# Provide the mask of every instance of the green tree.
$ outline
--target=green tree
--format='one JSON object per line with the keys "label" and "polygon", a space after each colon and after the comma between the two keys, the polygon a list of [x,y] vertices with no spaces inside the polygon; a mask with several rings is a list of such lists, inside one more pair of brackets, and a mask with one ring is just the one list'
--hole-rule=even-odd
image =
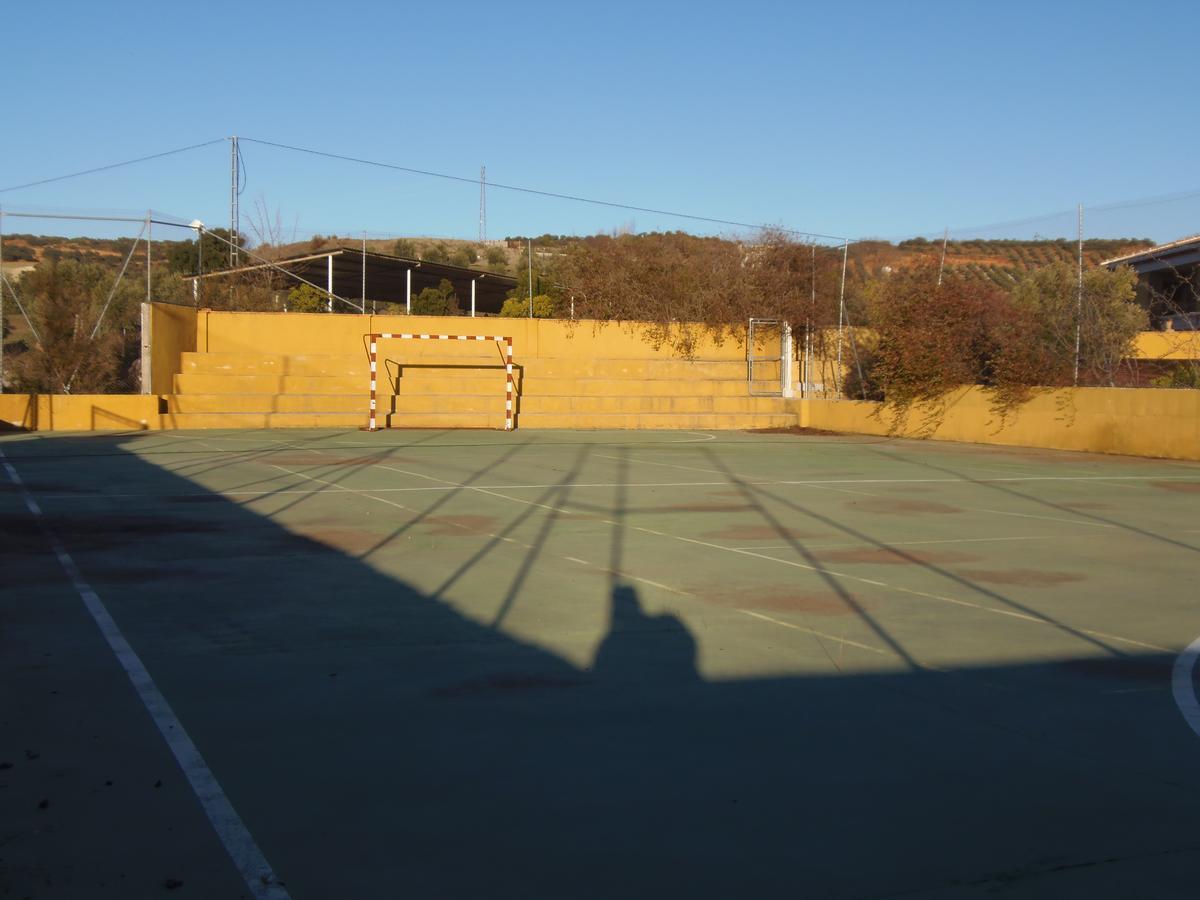
{"label": "green tree", "polygon": [[395,240],[392,246],[392,254],[406,259],[418,259],[418,254],[417,247],[413,241],[405,238]]}
{"label": "green tree", "polygon": [[425,288],[419,293],[413,296],[411,303],[411,311],[413,315],[427,315],[431,316],[450,315],[457,315],[460,310],[457,298],[452,284],[446,279],[442,279],[437,288],[429,287]]}
{"label": "green tree", "polygon": [[[504,301],[499,315],[503,317],[520,318],[529,317],[530,301],[528,297],[511,297]],[[557,310],[557,304],[554,298],[548,295],[536,295],[532,298],[533,318],[554,318]]]}
{"label": "green tree", "polygon": [[486,259],[489,267],[501,270],[505,269],[507,265],[507,255],[503,249],[499,247],[490,247],[487,251]]}
{"label": "green tree", "polygon": [[1130,356],[1137,333],[1148,326],[1147,312],[1135,303],[1136,274],[1128,266],[1115,269],[1095,268],[1084,271],[1081,297],[1077,268],[1063,261],[1027,272],[1012,290],[1012,315],[997,328],[996,384],[1019,390],[1021,386],[1066,386],[1075,382],[1076,333],[1079,338],[1079,382],[1112,385],[1121,363]]}
{"label": "green tree", "polygon": [[450,263],[454,265],[466,268],[470,266],[478,260],[478,254],[474,248],[466,245],[463,245],[454,250],[450,257]]}
{"label": "green tree", "polygon": [[138,324],[144,288],[139,282],[125,280],[117,285],[115,275],[98,266],[65,261],[44,263],[22,276],[19,289],[37,335],[29,335],[30,348],[14,362],[14,382],[18,389],[51,393],[97,393],[136,389],[140,371],[140,344]]}
{"label": "green tree", "polygon": [[309,284],[305,283],[289,290],[287,308],[293,312],[327,312],[329,307],[329,294]]}
{"label": "green tree", "polygon": [[[168,254],[168,268],[173,272],[185,275],[197,275],[202,250],[204,273],[222,270],[228,268],[230,249],[230,233],[228,229],[217,228],[204,231],[200,245],[195,240],[175,242]],[[238,234],[238,246],[245,248],[245,236]]]}
{"label": "green tree", "polygon": [[436,263],[449,263],[450,259],[450,253],[446,245],[442,242],[438,242],[431,247],[426,248],[421,257],[422,260]]}

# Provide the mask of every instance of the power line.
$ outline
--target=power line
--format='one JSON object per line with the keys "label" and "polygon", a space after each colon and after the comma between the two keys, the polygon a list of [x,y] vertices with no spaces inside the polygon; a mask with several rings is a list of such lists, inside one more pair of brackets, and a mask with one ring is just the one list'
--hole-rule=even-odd
{"label": "power line", "polygon": [[[689,220],[758,230],[772,230],[771,226],[762,225],[639,206],[488,181],[488,187],[544,197]],[[434,178],[478,185],[479,179],[430,171],[275,142],[241,136],[240,140],[311,155]],[[780,232],[807,237],[844,241],[844,237],[784,228],[776,228]]]}
{"label": "power line", "polygon": [[209,146],[223,142],[225,137],[138,158],[81,171],[4,188],[0,189],[0,193],[4,193],[97,173],[177,154]]}

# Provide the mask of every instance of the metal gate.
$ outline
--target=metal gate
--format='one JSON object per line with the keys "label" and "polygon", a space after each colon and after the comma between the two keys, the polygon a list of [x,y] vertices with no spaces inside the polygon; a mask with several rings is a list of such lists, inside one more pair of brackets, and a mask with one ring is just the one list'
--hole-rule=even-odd
{"label": "metal gate", "polygon": [[765,396],[792,397],[791,361],[792,353],[791,329],[787,322],[775,319],[750,318],[747,339],[747,371],[748,391],[751,396]]}

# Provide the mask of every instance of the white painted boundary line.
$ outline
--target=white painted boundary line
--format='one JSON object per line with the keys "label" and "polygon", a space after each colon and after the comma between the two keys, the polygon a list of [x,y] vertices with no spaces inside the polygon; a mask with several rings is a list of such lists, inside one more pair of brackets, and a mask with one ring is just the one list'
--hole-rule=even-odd
{"label": "white painted boundary line", "polygon": [[1172,674],[1172,690],[1175,701],[1189,727],[1200,737],[1200,702],[1195,691],[1194,678],[1197,662],[1200,657],[1200,636],[1177,657]]}
{"label": "white painted boundary line", "polygon": [[[601,523],[696,546],[762,560],[900,593],[1024,621],[1046,627],[1062,628],[1068,627],[1081,634],[1161,652],[1172,652],[1169,648],[1097,630],[1063,625],[1045,617],[910,588],[814,565],[774,557],[759,552],[722,545],[609,519],[597,518]],[[563,513],[571,513],[568,509],[511,496],[480,486],[457,483],[425,474],[374,463],[373,467],[455,486],[513,503],[518,503]]]}
{"label": "white painted boundary line", "polygon": [[75,562],[57,536],[48,526],[40,507],[1,449],[0,459],[11,481],[19,491],[61,565],[169,747],[214,829],[254,897],[270,900],[289,900],[290,895],[278,880],[271,867],[195,745],[138,656],[127,641],[101,599],[83,577]]}
{"label": "white painted boundary line", "polygon": [[[820,642],[821,638],[881,655],[892,657],[892,652],[808,627],[782,621],[746,609],[734,609],[738,613],[816,637],[827,659],[833,660]],[[638,576],[626,571],[613,569],[572,556],[559,556],[564,560],[622,579],[653,587],[668,593],[694,600],[700,599],[692,592]],[[365,491],[350,491],[332,482],[275,465],[274,467],[306,480],[322,483],[358,496],[386,504],[402,510],[420,515],[419,511]],[[483,532],[482,536],[512,544],[533,551],[533,546],[508,537]],[[528,505],[548,509],[556,508],[528,501],[517,501]],[[391,470],[426,478],[434,477],[392,468]],[[491,493],[485,489],[463,485],[456,489],[463,488]],[[605,524],[617,524],[606,520]],[[455,527],[468,528],[464,525]]]}

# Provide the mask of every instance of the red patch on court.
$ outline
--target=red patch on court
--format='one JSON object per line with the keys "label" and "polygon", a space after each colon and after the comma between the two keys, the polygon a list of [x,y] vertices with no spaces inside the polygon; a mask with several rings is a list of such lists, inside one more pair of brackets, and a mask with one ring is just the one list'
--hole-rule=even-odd
{"label": "red patch on court", "polygon": [[1200,493],[1200,482],[1176,481],[1160,481],[1151,483],[1154,487],[1172,492],[1192,494],[1195,493]]}
{"label": "red patch on court", "polygon": [[801,591],[790,585],[776,585],[738,590],[702,588],[692,590],[702,601],[725,607],[767,611],[796,613],[824,617],[840,617],[857,614],[858,610],[866,610],[873,607],[874,603],[851,595],[847,598],[833,591]]}
{"label": "red patch on court", "polygon": [[1009,570],[962,570],[955,573],[965,578],[985,583],[1034,587],[1050,586],[1084,580],[1085,576],[1079,574],[1044,570],[1018,569]]}
{"label": "red patch on court", "polygon": [[338,527],[322,528],[298,531],[305,537],[347,553],[357,555],[365,553],[377,547],[385,538],[381,535],[359,529]]}
{"label": "red patch on court", "polygon": [[809,540],[821,537],[821,533],[806,532],[785,528],[777,528],[767,525],[748,525],[744,526],[732,526],[722,530],[704,533],[703,537],[712,540],[747,541]]}
{"label": "red patch on court", "polygon": [[426,533],[433,536],[452,536],[456,537],[489,535],[497,530],[497,521],[495,517],[475,515],[449,515],[445,516],[429,516],[416,524],[431,527]]}
{"label": "red patch on court", "polygon": [[953,514],[963,512],[959,508],[940,503],[928,501],[893,499],[883,498],[846,501],[846,505],[855,509],[867,512],[904,515],[919,514]]}
{"label": "red patch on court", "polygon": [[873,564],[882,565],[927,565],[974,562],[980,558],[976,555],[953,551],[906,550],[891,548],[862,548],[820,552],[816,554],[827,563]]}

